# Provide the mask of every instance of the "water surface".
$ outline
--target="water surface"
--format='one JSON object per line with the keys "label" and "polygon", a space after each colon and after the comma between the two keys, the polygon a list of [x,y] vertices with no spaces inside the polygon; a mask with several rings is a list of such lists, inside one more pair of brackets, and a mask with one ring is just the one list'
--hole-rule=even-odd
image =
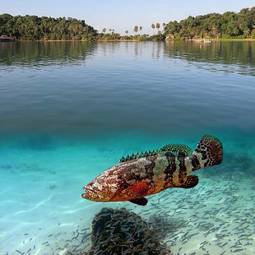
{"label": "water surface", "polygon": [[[80,198],[83,186],[103,170],[115,163],[125,154],[159,147],[167,143],[185,143],[194,148],[200,137],[206,133],[214,134],[223,141],[225,153],[225,161],[221,166],[199,172],[200,184],[193,190],[170,190],[153,197],[147,208],[142,208],[126,203],[107,204],[107,206],[127,207],[144,216],[159,215],[175,222],[184,221],[173,233],[169,229],[168,243],[175,254],[203,254],[201,243],[208,242],[204,248],[211,254],[219,254],[224,251],[229,255],[240,249],[238,254],[254,254],[255,249],[254,212],[255,132],[255,42],[227,42],[206,44],[190,43],[109,43],[89,44],[81,42],[23,42],[16,43],[0,43],[0,198],[0,254],[18,254],[16,250],[29,254],[58,254],[65,249],[72,250],[80,245],[71,240],[75,232],[86,233],[93,217],[105,204],[86,201]],[[227,233],[235,233],[237,240],[243,232],[248,236],[241,244],[229,239]],[[199,229],[194,235],[186,238],[186,234]]]}

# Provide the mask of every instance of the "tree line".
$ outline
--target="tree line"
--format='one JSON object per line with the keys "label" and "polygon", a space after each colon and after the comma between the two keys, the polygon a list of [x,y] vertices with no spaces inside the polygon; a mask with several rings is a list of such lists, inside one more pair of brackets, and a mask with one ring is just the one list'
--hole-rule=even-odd
{"label": "tree line", "polygon": [[[115,29],[109,28],[103,28],[101,33],[98,34],[98,39],[101,40],[105,41],[110,40],[120,40],[149,41],[160,41],[164,40],[164,36],[162,32],[161,27],[163,30],[166,24],[164,23],[161,24],[157,22],[157,23],[150,25],[153,30],[153,34],[151,35],[142,33],[143,28],[144,27],[140,25],[136,25],[133,27],[133,31],[125,30],[125,35],[121,35],[121,34],[115,32]],[[156,28],[156,32],[155,34],[155,30]]]}
{"label": "tree line", "polygon": [[[157,30],[157,32],[160,33],[161,33],[161,32],[160,28],[164,29],[164,28],[166,24],[164,23],[161,24],[157,22],[157,23],[154,24],[154,22],[151,26],[152,30],[153,28],[153,34],[156,28]],[[139,31],[140,34],[143,29],[144,28],[140,25],[136,25],[133,27],[133,31],[136,35]],[[103,34],[108,33],[114,33],[115,31],[115,29],[109,28],[111,29],[103,28],[102,31]],[[125,30],[125,34],[128,35],[129,33],[129,31],[127,30]]]}
{"label": "tree line", "polygon": [[193,17],[191,16],[186,19],[179,21],[172,21],[168,23],[165,27],[164,31],[164,35],[170,39],[197,39],[204,38],[221,39],[241,38],[239,39],[251,38],[255,38],[255,7],[251,8],[247,8],[243,9],[238,13],[232,12],[226,12],[223,14],[219,14],[215,13]]}
{"label": "tree line", "polygon": [[9,14],[2,14],[0,17],[0,35],[3,34],[13,36],[17,39],[30,40],[93,40],[97,34],[96,30],[91,26],[87,25],[84,20],[80,20],[72,18],[60,18],[42,17],[26,15],[27,16],[13,16]]}
{"label": "tree line", "polygon": [[8,35],[13,36],[17,39],[26,40],[108,40],[153,40],[158,41],[166,38],[175,40],[182,39],[199,39],[203,38],[222,39],[240,38],[241,39],[251,38],[255,39],[255,7],[243,9],[238,13],[232,12],[226,12],[222,14],[213,13],[194,17],[192,16],[180,21],[172,21],[167,24],[153,23],[151,26],[154,35],[142,34],[143,27],[139,25],[135,25],[131,33],[126,29],[125,35],[121,35],[112,28],[108,29],[104,28],[101,33],[96,31],[93,27],[86,24],[84,20],[80,20],[73,18],[62,18],[42,17],[26,15],[27,16],[13,16],[9,14],[4,14],[0,15],[0,35]]}
{"label": "tree line", "polygon": [[[128,30],[125,31],[125,35],[121,35],[114,30],[116,29],[110,28],[108,29],[104,28],[101,33],[100,33],[91,26],[87,25],[84,20],[80,20],[73,18],[68,18],[62,17],[58,18],[46,17],[41,17],[28,15],[22,16],[13,16],[9,14],[2,14],[0,17],[0,35],[6,35],[15,37],[18,40],[90,40],[88,41],[95,40],[149,40],[152,38],[150,36],[145,34],[141,35],[142,28],[144,27],[136,25],[133,30],[134,35],[129,34]],[[153,32],[156,29],[161,33],[159,30],[161,26],[160,22],[152,25]]]}

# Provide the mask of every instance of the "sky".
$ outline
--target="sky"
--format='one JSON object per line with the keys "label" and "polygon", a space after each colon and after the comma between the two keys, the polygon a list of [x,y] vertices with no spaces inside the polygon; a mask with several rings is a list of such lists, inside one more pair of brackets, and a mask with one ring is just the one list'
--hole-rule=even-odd
{"label": "sky", "polygon": [[101,32],[103,28],[112,29],[122,34],[127,30],[131,33],[135,25],[142,26],[143,28],[143,33],[152,33],[151,24],[156,22],[163,23],[167,23],[172,20],[179,20],[187,17],[214,12],[222,13],[226,11],[238,11],[243,8],[247,8],[255,6],[255,0],[166,0],[71,0],[0,0],[0,13],[8,13],[14,15],[25,15],[25,14],[41,16],[62,17],[72,17],[85,20],[87,24],[91,25]]}

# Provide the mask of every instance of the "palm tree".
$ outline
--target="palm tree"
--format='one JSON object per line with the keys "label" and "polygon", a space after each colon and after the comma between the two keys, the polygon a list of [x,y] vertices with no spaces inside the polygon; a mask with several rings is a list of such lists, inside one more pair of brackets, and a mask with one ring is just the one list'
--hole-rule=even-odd
{"label": "palm tree", "polygon": [[166,23],[162,23],[163,31],[164,32],[165,31]]}
{"label": "palm tree", "polygon": [[105,28],[103,28],[102,31],[104,33],[108,30]]}
{"label": "palm tree", "polygon": [[134,32],[137,33],[139,28],[138,28],[137,24],[135,27],[134,25]]}
{"label": "palm tree", "polygon": [[128,34],[128,30],[126,30],[125,33]]}
{"label": "palm tree", "polygon": [[159,34],[160,24],[160,23],[156,23],[156,28],[158,31]]}
{"label": "palm tree", "polygon": [[141,26],[139,27],[140,33],[142,31],[143,27]]}
{"label": "palm tree", "polygon": [[152,24],[151,27],[153,29],[153,33],[154,33],[155,25],[156,24]]}

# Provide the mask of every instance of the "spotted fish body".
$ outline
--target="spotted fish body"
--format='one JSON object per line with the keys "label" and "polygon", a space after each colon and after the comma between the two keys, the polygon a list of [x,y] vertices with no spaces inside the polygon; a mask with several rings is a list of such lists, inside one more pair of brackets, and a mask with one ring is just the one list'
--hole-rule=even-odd
{"label": "spotted fish body", "polygon": [[120,163],[107,170],[83,188],[85,192],[82,197],[93,201],[104,202],[130,201],[140,205],[146,205],[147,201],[146,196],[158,193],[168,188],[190,188],[195,187],[198,183],[198,177],[191,174],[196,170],[216,165],[222,163],[223,153],[222,143],[217,138],[210,136],[203,136],[193,153],[190,152],[187,146],[180,146],[168,145],[155,152],[144,153],[146,155],[133,155],[126,158],[122,158]]}

